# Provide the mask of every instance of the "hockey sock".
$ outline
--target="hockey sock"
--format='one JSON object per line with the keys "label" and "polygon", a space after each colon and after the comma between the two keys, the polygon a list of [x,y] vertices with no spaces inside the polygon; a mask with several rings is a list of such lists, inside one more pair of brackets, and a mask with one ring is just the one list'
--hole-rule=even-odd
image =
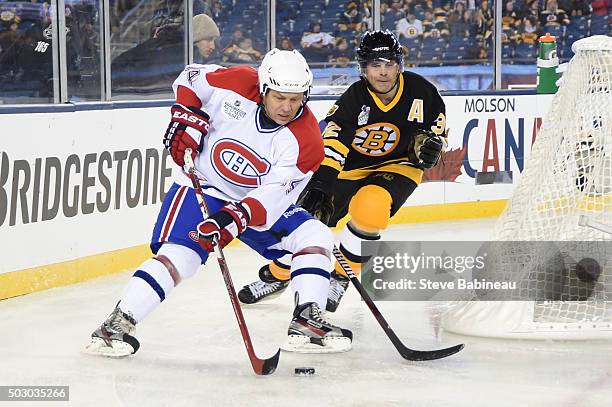
{"label": "hockey sock", "polygon": [[299,252],[294,255],[291,268],[291,284],[294,295],[298,292],[299,304],[303,304],[309,302],[316,302],[320,308],[325,309],[329,288],[329,283],[331,264],[331,260],[326,255],[317,253],[305,253]]}

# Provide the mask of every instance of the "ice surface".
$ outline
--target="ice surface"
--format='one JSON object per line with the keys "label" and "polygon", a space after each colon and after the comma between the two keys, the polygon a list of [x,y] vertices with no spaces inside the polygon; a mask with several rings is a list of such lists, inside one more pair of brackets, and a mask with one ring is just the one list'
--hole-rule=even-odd
{"label": "ice surface", "polygon": [[[332,320],[352,330],[355,338],[353,350],[347,353],[328,355],[305,355],[282,353],[277,371],[271,376],[257,377],[252,372],[217,264],[213,259],[192,279],[183,282],[155,312],[139,325],[137,335],[141,343],[141,350],[133,357],[117,360],[89,356],[81,353],[89,335],[113,308],[132,271],[0,302],[0,385],[70,385],[70,403],[21,402],[14,405],[135,406],[369,406],[612,406],[612,341],[588,342],[510,341],[465,337],[437,332],[438,309],[432,304],[408,302],[379,302],[378,307],[407,347],[429,349],[465,342],[467,349],[447,359],[427,362],[407,362],[399,356],[352,287]],[[256,351],[261,358],[271,356],[284,338],[292,309],[291,295],[287,292],[270,302],[243,308]],[[488,238],[493,219],[398,226],[392,226],[384,238],[396,240],[478,240]],[[266,262],[243,246],[232,246],[225,251],[236,289],[256,279],[258,268]],[[296,376],[292,373],[297,366],[316,367],[316,374],[310,377]]]}

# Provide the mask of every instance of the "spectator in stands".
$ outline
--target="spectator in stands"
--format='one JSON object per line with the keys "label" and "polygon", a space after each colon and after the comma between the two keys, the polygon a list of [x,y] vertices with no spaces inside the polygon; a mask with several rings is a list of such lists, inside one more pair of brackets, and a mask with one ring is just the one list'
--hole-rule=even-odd
{"label": "spectator in stands", "polygon": [[406,18],[403,18],[398,21],[396,27],[398,39],[403,37],[410,39],[417,38],[423,35],[423,26],[421,21],[417,19],[413,13],[409,13]]}
{"label": "spectator in stands", "polygon": [[29,87],[33,86],[37,89],[38,95],[51,101],[53,94],[53,55],[50,41],[44,38],[40,26],[34,25],[26,30],[21,40],[18,54],[16,64],[19,70],[19,74],[12,79],[26,82]]}
{"label": "spectator in stands", "polygon": [[362,31],[367,31],[373,29],[372,22],[372,7],[371,0],[362,1],[360,7],[360,12],[362,16],[362,23],[361,27]]}
{"label": "spectator in stands", "polygon": [[449,35],[449,30],[446,18],[446,13],[441,9],[437,9],[432,12],[430,11],[425,11],[425,18],[423,22],[423,38],[436,38],[445,37]]}
{"label": "spectator in stands", "polygon": [[558,7],[557,0],[546,0],[546,7],[540,14],[540,22],[542,26],[550,25],[551,26],[563,26],[569,24],[570,21],[566,12]]}
{"label": "spectator in stands", "polygon": [[502,25],[505,25],[509,27],[516,28],[521,22],[521,16],[517,10],[515,10],[514,4],[514,0],[508,0],[505,2],[505,6],[502,12]]}
{"label": "spectator in stands", "polygon": [[468,25],[468,36],[472,38],[478,38],[480,34],[481,27],[481,23],[477,14],[476,11],[468,8],[464,13],[464,19]]}
{"label": "spectator in stands", "polygon": [[582,0],[576,0],[570,1],[571,7],[566,10],[569,16],[587,16],[591,14],[592,10],[592,3],[598,3],[598,1]]}
{"label": "spectator in stands", "polygon": [[240,40],[238,44],[225,49],[223,53],[227,59],[227,61],[233,63],[246,64],[255,64],[261,60],[262,56],[261,52],[253,48],[253,43],[250,37],[245,37]]}
{"label": "spectator in stands", "polygon": [[[477,6],[476,1],[477,0],[467,0],[466,2],[467,10],[474,11],[472,12],[476,11]],[[461,1],[463,0],[459,0],[457,1]]]}
{"label": "spectator in stands", "polygon": [[20,37],[19,28],[19,23],[16,19],[19,17],[15,17],[10,23],[7,30],[1,33],[0,34],[0,44],[2,44],[4,48],[8,48],[11,45],[16,43]]}
{"label": "spectator in stands", "polygon": [[[21,37],[18,30],[18,24],[10,22],[7,28],[0,26],[0,81],[7,80],[14,80],[13,76],[18,68],[17,59],[18,58],[21,44]],[[8,21],[12,21],[12,15],[11,17],[5,17]]]}
{"label": "spectator in stands", "polygon": [[424,16],[422,22],[423,33],[429,32],[433,29],[434,25],[434,22],[433,11],[429,9],[424,11]]}
{"label": "spectator in stands", "polygon": [[217,54],[215,56],[216,42],[220,36],[220,32],[218,27],[211,17],[205,14],[200,14],[193,17],[193,42],[198,51],[198,55],[194,55],[194,62],[201,63],[209,63],[220,60]]}
{"label": "spectator in stands", "polygon": [[405,13],[403,9],[403,1],[401,0],[392,0],[390,6],[389,11],[390,11],[395,15],[397,16],[402,15],[402,18],[405,17]]}
{"label": "spectator in stands", "polygon": [[592,14],[595,15],[600,16],[604,16],[609,14],[609,10],[610,4],[609,0],[594,0],[591,2],[592,10]]}
{"label": "spectator in stands", "polygon": [[228,48],[232,46],[236,45],[245,37],[244,32],[242,29],[242,25],[238,24],[234,26],[233,31],[228,43],[223,46],[226,48]]}
{"label": "spectator in stands", "polygon": [[480,6],[477,11],[477,13],[480,25],[480,35],[486,40],[491,36],[493,31],[494,19],[492,11],[487,0],[483,0]]}
{"label": "spectator in stands", "polygon": [[[353,30],[360,31],[363,17],[359,11],[358,6],[355,2],[350,2],[347,7],[347,8],[341,15],[339,20],[338,25],[341,30]],[[341,25],[346,28],[340,28]]]}
{"label": "spectator in stands", "polygon": [[538,25],[538,21],[533,15],[529,15],[524,17],[521,23],[518,28],[518,33],[517,42],[536,45],[540,34]]}
{"label": "spectator in stands", "polygon": [[455,37],[467,37],[470,33],[470,23],[469,18],[470,14],[466,13],[466,9],[464,1],[456,1],[453,11],[449,15],[448,20],[448,24],[451,35]]}
{"label": "spectator in stands", "polygon": [[208,0],[193,0],[193,13],[194,15],[205,14],[210,15],[212,10]]}
{"label": "spectator in stands", "polygon": [[539,0],[525,0],[525,3],[527,6],[528,11],[527,11],[526,15],[530,15],[533,16],[539,20],[540,13]]}
{"label": "spectator in stands", "polygon": [[339,67],[346,67],[351,63],[354,58],[354,51],[350,47],[347,39],[343,37],[340,37],[336,40],[335,45],[329,58],[329,62],[335,63],[334,66]]}
{"label": "spectator in stands", "polygon": [[447,19],[447,13],[443,8],[439,8],[434,10],[434,29],[438,31],[442,37],[447,37],[450,32]]}
{"label": "spectator in stands", "polygon": [[321,32],[321,23],[315,22],[310,24],[310,31],[303,34],[301,41],[302,53],[309,62],[327,62],[333,48],[334,42],[334,37],[330,34],[326,32]]}
{"label": "spectator in stands", "polygon": [[281,50],[289,50],[289,51],[294,49],[294,47],[290,38],[288,37],[283,37],[278,40],[277,48]]}
{"label": "spectator in stands", "polygon": [[229,17],[227,11],[223,5],[224,4],[220,1],[217,0],[212,3],[211,14],[211,18],[212,16],[213,20],[220,23],[225,22],[227,21]]}
{"label": "spectator in stands", "polygon": [[502,44],[513,44],[517,42],[518,42],[519,35],[514,25],[508,25],[507,23],[503,22],[502,23],[502,34],[501,36]]}

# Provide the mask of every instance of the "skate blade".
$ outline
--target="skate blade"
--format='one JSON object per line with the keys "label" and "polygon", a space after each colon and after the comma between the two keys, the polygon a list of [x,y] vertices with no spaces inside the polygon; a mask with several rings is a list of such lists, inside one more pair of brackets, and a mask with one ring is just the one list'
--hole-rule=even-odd
{"label": "skate blade", "polygon": [[350,339],[346,337],[330,337],[322,339],[323,346],[311,342],[309,337],[298,335],[289,335],[287,339],[283,345],[281,345],[281,349],[288,352],[317,354],[328,353],[340,353],[349,351],[352,347],[352,343]]}
{"label": "skate blade", "polygon": [[241,303],[241,304],[248,305],[253,305],[267,302],[276,299],[282,295],[286,290],[287,289],[284,289],[268,295],[251,302],[246,302],[238,296]]}
{"label": "skate blade", "polygon": [[93,337],[90,343],[85,347],[84,352],[85,354],[108,357],[113,358],[121,358],[129,356],[133,354],[134,350],[132,346],[127,343],[120,341],[112,340],[112,346],[108,346],[106,342],[102,339]]}

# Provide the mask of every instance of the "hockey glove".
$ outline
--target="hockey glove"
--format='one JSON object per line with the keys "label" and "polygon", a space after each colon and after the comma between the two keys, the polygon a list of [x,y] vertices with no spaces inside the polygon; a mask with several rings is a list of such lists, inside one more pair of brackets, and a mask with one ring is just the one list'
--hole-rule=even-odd
{"label": "hockey glove", "polygon": [[326,192],[325,184],[323,181],[312,179],[306,187],[296,203],[310,213],[311,215],[327,225],[334,211],[331,193]]}
{"label": "hockey glove", "polygon": [[194,107],[188,107],[178,104],[174,104],[171,109],[172,117],[169,125],[165,133],[163,141],[166,149],[169,151],[174,161],[180,166],[184,166],[184,153],[187,148],[191,148],[193,160],[198,152],[202,152],[202,138],[207,135],[209,127],[209,115],[202,111]]}
{"label": "hockey glove", "polygon": [[416,134],[414,138],[414,148],[415,154],[419,162],[419,166],[425,169],[428,169],[434,167],[440,159],[446,148],[446,142],[444,138],[429,131],[423,131]]}
{"label": "hockey glove", "polygon": [[219,242],[221,249],[228,244],[237,236],[241,234],[248,226],[250,219],[247,209],[239,203],[226,203],[220,210],[203,221],[197,227],[200,245],[210,252],[214,251],[215,239]]}

